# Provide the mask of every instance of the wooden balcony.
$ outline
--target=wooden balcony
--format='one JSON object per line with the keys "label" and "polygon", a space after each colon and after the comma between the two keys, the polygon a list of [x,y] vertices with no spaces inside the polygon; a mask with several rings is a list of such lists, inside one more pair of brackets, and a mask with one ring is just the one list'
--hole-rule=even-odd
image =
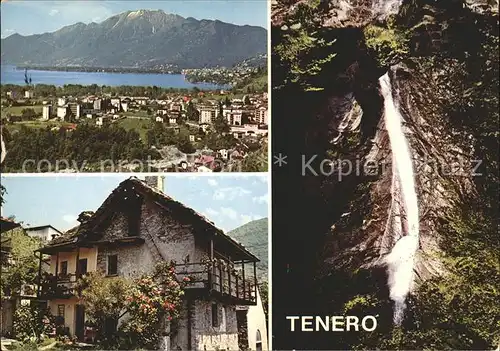
{"label": "wooden balcony", "polygon": [[77,279],[77,275],[75,274],[60,275],[56,277],[55,275],[51,274],[45,274],[41,276],[40,293],[40,299],[55,299],[59,298],[61,299],[70,298],[76,294],[75,290]]}
{"label": "wooden balcony", "polygon": [[[256,305],[256,271],[248,272],[250,267],[245,268],[244,263],[237,269],[226,262],[214,262],[210,263],[189,263],[176,265],[176,272],[177,278],[181,281],[187,281],[186,294],[199,297],[214,297],[223,302],[238,305]],[[56,299],[66,299],[76,295],[76,290],[77,274],[58,275],[57,278],[54,274],[42,274],[40,289],[39,298],[43,300]]]}
{"label": "wooden balcony", "polygon": [[245,270],[244,263],[237,270],[227,263],[217,262],[210,263],[194,263],[180,264],[176,265],[176,273],[179,280],[189,279],[186,288],[186,294],[212,296],[222,301],[238,305],[256,305],[256,275],[255,270],[251,274]]}

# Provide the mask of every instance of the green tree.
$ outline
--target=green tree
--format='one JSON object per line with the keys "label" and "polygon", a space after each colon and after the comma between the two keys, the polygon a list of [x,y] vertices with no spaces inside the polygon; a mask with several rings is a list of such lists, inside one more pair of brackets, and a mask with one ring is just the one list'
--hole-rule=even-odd
{"label": "green tree", "polygon": [[219,102],[218,109],[218,115],[215,119],[214,123],[214,127],[215,131],[219,134],[223,134],[228,133],[230,132],[230,128],[228,123],[226,119],[224,118],[223,113],[223,107],[221,102]]}
{"label": "green tree", "polygon": [[259,150],[249,153],[243,162],[242,167],[242,172],[267,172],[268,168],[268,156],[267,143],[264,143]]}
{"label": "green tree", "polygon": [[186,116],[189,121],[196,121],[196,123],[199,119],[199,112],[194,106],[192,102],[193,101],[189,101],[186,108]]}
{"label": "green tree", "polygon": [[77,288],[80,292],[80,298],[85,307],[85,311],[97,326],[98,338],[105,344],[110,344],[114,342],[113,338],[117,330],[110,330],[109,326],[110,322],[116,322],[126,310],[127,305],[125,298],[133,283],[122,277],[106,277],[101,271],[92,272],[79,280]]}
{"label": "green tree", "polygon": [[26,108],[21,111],[22,118],[25,119],[29,120],[34,119],[37,115],[34,109],[30,108]]}
{"label": "green tree", "polygon": [[194,153],[196,150],[196,149],[190,141],[186,139],[181,139],[177,145],[177,148],[182,152],[188,154]]}
{"label": "green tree", "polygon": [[7,242],[11,248],[10,253],[10,257],[13,264],[7,265],[2,265],[2,273],[0,278],[1,290],[2,296],[19,296],[21,293],[21,289],[24,284],[35,284],[38,276],[38,261],[33,252],[41,246],[41,240],[28,236],[22,228],[17,228],[2,234],[2,244],[6,246]]}

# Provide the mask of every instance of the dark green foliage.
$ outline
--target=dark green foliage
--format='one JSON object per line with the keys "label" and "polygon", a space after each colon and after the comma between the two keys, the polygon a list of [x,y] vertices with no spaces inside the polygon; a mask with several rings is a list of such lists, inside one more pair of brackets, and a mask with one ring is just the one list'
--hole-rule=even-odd
{"label": "dark green foliage", "polygon": [[[247,93],[262,93],[267,92],[268,88],[268,76],[267,67],[263,67],[261,70],[251,74],[250,76],[237,83],[232,89],[232,90],[236,92]],[[231,104],[224,103],[227,107]]]}
{"label": "dark green foliage", "polygon": [[189,101],[188,105],[187,103],[186,114],[187,120],[190,121],[198,122],[199,120],[199,112],[194,106],[192,102],[193,101]]}
{"label": "dark green foliage", "polygon": [[26,108],[21,111],[21,116],[22,114],[23,119],[27,120],[31,120],[36,118],[37,117],[37,113],[31,108]]}
{"label": "dark green foliage", "polygon": [[387,21],[386,26],[370,25],[364,28],[364,33],[366,46],[370,49],[381,67],[387,67],[390,65],[401,61],[409,55],[409,37],[408,30],[398,27],[391,21]]}
{"label": "dark green foliage", "polygon": [[[48,160],[54,169],[56,161],[60,160],[59,167],[66,168],[66,160],[71,168],[76,165],[80,167],[100,167],[99,162],[103,160],[111,160],[115,161],[126,160],[145,160],[150,156],[153,160],[159,156],[156,151],[148,149],[140,139],[138,132],[132,130],[128,131],[122,128],[113,125],[100,128],[92,125],[80,124],[77,129],[71,132],[60,130],[53,131],[49,127],[45,129],[34,129],[23,127],[17,132],[13,132],[6,136],[8,155],[3,166],[5,171],[18,171],[23,169],[24,160],[35,160],[25,163],[25,171],[35,171],[39,172],[48,171],[46,162],[40,165],[40,169],[37,169],[39,160]],[[9,126],[4,129],[9,130]]]}
{"label": "dark green foliage", "polygon": [[39,341],[42,335],[50,333],[53,326],[52,319],[53,319],[48,309],[33,302],[33,304],[27,305],[22,305],[17,307],[14,314],[14,333],[17,340],[35,342]]}
{"label": "dark green foliage", "polygon": [[321,90],[325,87],[318,87],[311,85],[310,77],[320,75],[324,67],[331,63],[336,54],[334,44],[336,39],[330,39],[321,34],[321,20],[318,14],[319,1],[310,1],[297,4],[297,9],[291,17],[287,19],[287,24],[282,26],[279,40],[275,40],[275,44],[273,50],[277,60],[284,66],[289,73],[284,79],[284,84],[298,84],[308,91]]}
{"label": "dark green foliage", "polygon": [[1,287],[1,296],[19,296],[21,293],[21,288],[23,284],[34,284],[37,277],[38,267],[38,261],[32,252],[41,246],[40,240],[28,236],[23,229],[17,228],[2,234],[2,242],[8,240],[11,248],[10,253],[10,257],[14,264],[10,265],[2,265],[2,272],[0,277]]}
{"label": "dark green foliage", "polygon": [[223,107],[222,102],[219,102],[218,110],[219,108],[218,114],[214,122],[214,127],[215,131],[219,134],[225,134],[230,132],[230,128],[227,120],[223,115]]}

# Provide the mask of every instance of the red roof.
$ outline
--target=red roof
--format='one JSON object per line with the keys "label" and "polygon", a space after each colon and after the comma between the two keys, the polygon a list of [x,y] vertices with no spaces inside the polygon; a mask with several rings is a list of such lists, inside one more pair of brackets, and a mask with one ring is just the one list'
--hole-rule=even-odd
{"label": "red roof", "polygon": [[197,163],[200,163],[205,165],[214,162],[215,158],[212,156],[206,155],[202,155],[194,161]]}

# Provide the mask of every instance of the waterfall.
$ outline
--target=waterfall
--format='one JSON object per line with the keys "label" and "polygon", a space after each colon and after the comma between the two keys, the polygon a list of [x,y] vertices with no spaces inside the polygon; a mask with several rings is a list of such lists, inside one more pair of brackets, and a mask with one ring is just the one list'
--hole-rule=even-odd
{"label": "waterfall", "polygon": [[385,234],[389,234],[395,243],[390,253],[386,256],[385,261],[388,271],[388,283],[391,299],[394,303],[394,322],[397,326],[402,322],[406,306],[406,299],[413,281],[413,272],[415,255],[419,245],[419,218],[417,194],[416,194],[411,152],[402,127],[402,117],[393,99],[390,79],[387,73],[379,79],[384,102],[384,111],[385,125],[389,136],[392,155],[392,200]]}

